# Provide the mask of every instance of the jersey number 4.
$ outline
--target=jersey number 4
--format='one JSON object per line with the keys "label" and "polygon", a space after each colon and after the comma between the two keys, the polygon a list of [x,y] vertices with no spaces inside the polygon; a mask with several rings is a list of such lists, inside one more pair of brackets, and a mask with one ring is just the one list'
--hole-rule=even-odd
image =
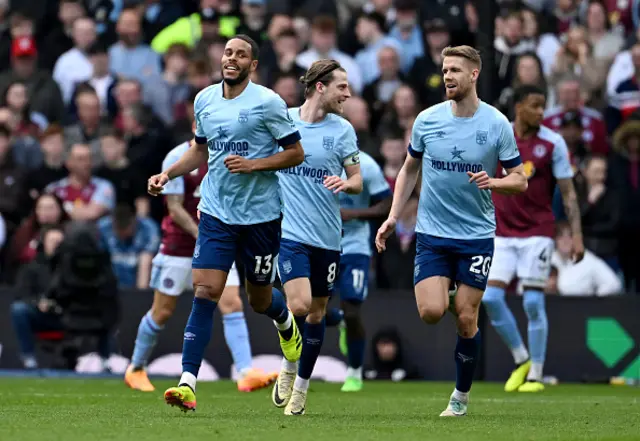
{"label": "jersey number 4", "polygon": [[480,255],[472,257],[472,263],[470,267],[470,272],[474,274],[481,274],[486,278],[488,276],[491,264],[491,256],[485,256]]}

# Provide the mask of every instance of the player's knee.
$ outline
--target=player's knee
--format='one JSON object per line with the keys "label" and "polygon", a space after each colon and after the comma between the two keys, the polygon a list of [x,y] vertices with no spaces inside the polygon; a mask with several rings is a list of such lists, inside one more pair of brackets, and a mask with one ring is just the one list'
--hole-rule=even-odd
{"label": "player's knee", "polygon": [[527,316],[530,321],[538,320],[546,316],[545,308],[544,295],[542,292],[533,292],[529,291],[525,293],[523,301],[523,307]]}
{"label": "player's knee", "polygon": [[294,316],[304,316],[310,314],[311,306],[311,298],[305,298],[302,296],[292,296],[287,296],[287,304]]}
{"label": "player's knee", "polygon": [[243,312],[243,304],[239,294],[239,289],[236,287],[227,287],[224,291],[222,296],[218,304],[218,308],[222,314],[226,314],[238,312]]}
{"label": "player's knee", "polygon": [[418,308],[421,319],[428,324],[434,324],[438,323],[446,312],[442,306],[438,305],[422,305]]}
{"label": "player's knee", "polygon": [[212,286],[199,284],[194,286],[194,295],[195,297],[214,301],[218,302],[220,298],[221,294],[217,292]]}
{"label": "player's knee", "polygon": [[470,310],[464,310],[460,312],[459,311],[456,321],[457,330],[459,335],[465,338],[470,338],[474,336],[477,330],[478,314]]}

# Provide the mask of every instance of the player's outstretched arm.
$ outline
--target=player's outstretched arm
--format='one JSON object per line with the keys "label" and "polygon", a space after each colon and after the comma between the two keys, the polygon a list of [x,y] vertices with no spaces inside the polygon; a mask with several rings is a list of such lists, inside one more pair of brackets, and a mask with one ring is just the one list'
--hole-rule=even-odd
{"label": "player's outstretched arm", "polygon": [[184,175],[198,168],[208,160],[208,148],[206,143],[201,144],[193,140],[189,149],[183,154],[181,158],[168,168],[161,173],[150,178],[148,182],[148,191],[153,197],[161,194],[165,184],[176,177]]}
{"label": "player's outstretched arm", "polygon": [[375,242],[379,253],[386,249],[386,240],[394,231],[397,220],[399,216],[415,188],[422,162],[422,158],[416,158],[410,154],[406,157],[404,164],[397,177],[392,204],[388,218],[378,230]]}
{"label": "player's outstretched arm", "polygon": [[564,210],[571,228],[573,240],[573,258],[574,262],[578,262],[583,259],[585,250],[584,247],[581,225],[581,213],[579,207],[577,196],[572,179],[567,178],[565,179],[558,179],[557,181],[561,194],[563,202]]}
{"label": "player's outstretched arm", "polygon": [[297,166],[304,161],[304,151],[299,140],[291,144],[283,146],[283,150],[271,156],[265,158],[249,159],[236,155],[230,155],[226,157],[224,161],[225,165],[231,173],[250,173],[258,171],[275,171]]}

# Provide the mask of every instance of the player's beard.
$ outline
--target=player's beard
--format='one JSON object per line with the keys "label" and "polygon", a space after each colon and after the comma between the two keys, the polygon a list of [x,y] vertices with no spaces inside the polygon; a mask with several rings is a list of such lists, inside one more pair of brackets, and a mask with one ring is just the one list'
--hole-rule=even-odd
{"label": "player's beard", "polygon": [[230,86],[235,86],[245,81],[249,75],[249,69],[241,69],[238,74],[239,75],[235,78],[226,78],[224,74],[224,68],[221,68],[221,74],[224,82]]}
{"label": "player's beard", "polygon": [[464,87],[461,83],[457,83],[456,91],[455,92],[452,96],[448,96],[449,99],[455,101],[455,102],[459,102],[465,99],[469,93],[470,88],[468,85],[464,85]]}

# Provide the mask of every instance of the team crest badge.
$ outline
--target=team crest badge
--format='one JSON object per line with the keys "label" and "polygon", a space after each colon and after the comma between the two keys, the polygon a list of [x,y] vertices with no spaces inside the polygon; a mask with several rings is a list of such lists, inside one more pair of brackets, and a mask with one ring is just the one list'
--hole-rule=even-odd
{"label": "team crest badge", "polygon": [[283,270],[285,274],[289,274],[292,270],[292,265],[290,260],[288,260],[283,262]]}
{"label": "team crest badge", "polygon": [[245,109],[239,111],[238,120],[238,122],[243,123],[243,124],[248,122],[249,116],[249,110]]}
{"label": "team crest badge", "polygon": [[488,137],[488,131],[485,131],[479,130],[477,131],[476,132],[476,143],[480,145],[482,145],[486,144]]}
{"label": "team crest badge", "polygon": [[533,153],[535,157],[540,158],[544,157],[546,154],[547,150],[545,146],[541,144],[539,144],[535,146],[533,150]]}
{"label": "team crest badge", "polygon": [[324,137],[323,138],[323,147],[324,149],[329,151],[333,150],[334,146],[334,137],[330,136],[326,136]]}
{"label": "team crest badge", "polygon": [[165,278],[163,282],[163,286],[168,289],[172,288],[174,286],[174,282],[173,280],[169,278]]}

